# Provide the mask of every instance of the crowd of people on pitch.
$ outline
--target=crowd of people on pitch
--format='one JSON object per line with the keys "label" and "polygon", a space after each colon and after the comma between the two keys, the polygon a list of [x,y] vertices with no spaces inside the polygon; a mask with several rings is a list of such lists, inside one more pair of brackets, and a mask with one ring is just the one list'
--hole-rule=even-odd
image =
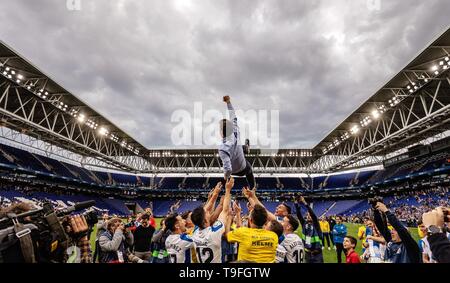
{"label": "crowd of people on pitch", "polygon": [[[367,216],[363,217],[363,224],[359,229],[356,237],[349,235],[344,217],[338,216],[318,219],[309,203],[301,195],[295,199],[294,208],[285,203],[280,203],[273,212],[267,210],[259,199],[255,189],[243,188],[242,195],[246,198],[249,214],[243,215],[239,202],[232,200],[231,191],[234,185],[234,179],[230,178],[224,186],[220,182],[211,190],[205,203],[192,211],[188,211],[178,214],[180,201],[171,206],[168,213],[161,221],[158,230],[151,208],[125,220],[117,216],[103,215],[97,226],[94,252],[85,240],[80,247],[80,262],[121,263],[220,263],[237,262],[260,263],[324,263],[324,249],[336,250],[337,262],[342,262],[341,256],[345,255],[345,263],[436,263],[450,262],[450,235],[447,230],[450,218],[448,206],[442,207],[431,207],[421,215],[418,231],[421,239],[417,242],[406,227],[386,204],[377,201]],[[76,229],[81,232],[89,230],[84,221],[80,221]],[[359,244],[362,248],[362,254],[356,251]],[[435,204],[427,200],[427,205]]]}
{"label": "crowd of people on pitch", "polygon": [[[249,262],[253,263],[323,263],[323,249],[336,250],[337,261],[341,263],[341,255],[345,255],[345,263],[419,263],[450,262],[450,235],[447,231],[449,219],[449,208],[441,207],[425,212],[419,226],[420,242],[416,242],[407,228],[384,203],[379,202],[372,208],[372,217],[364,217],[364,224],[359,228],[357,237],[349,236],[343,217],[318,218],[306,200],[300,196],[295,200],[295,214],[290,206],[284,203],[280,204],[274,212],[267,211],[258,198],[255,190],[244,188],[242,192],[247,201],[249,214],[244,216],[238,202],[231,200],[231,190],[234,180],[230,179],[225,186],[225,194],[218,200],[223,186],[219,183],[210,193],[208,199],[203,205],[193,210],[178,214],[179,203],[172,206],[169,213],[161,221],[160,229],[155,230],[156,224],[149,209],[143,214],[138,214],[136,219],[131,218],[125,223],[118,218],[105,219],[99,223],[96,254],[99,262],[205,263]],[[356,250],[357,245],[362,245],[362,253],[358,254]],[[300,226],[301,233],[295,233]]]}

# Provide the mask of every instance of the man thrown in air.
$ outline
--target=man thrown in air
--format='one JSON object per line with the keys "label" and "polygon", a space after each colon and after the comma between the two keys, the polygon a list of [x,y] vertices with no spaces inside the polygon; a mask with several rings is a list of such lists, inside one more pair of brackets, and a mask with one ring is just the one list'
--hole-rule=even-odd
{"label": "man thrown in air", "polygon": [[220,125],[220,130],[222,141],[219,147],[219,155],[223,163],[224,177],[224,183],[231,175],[236,176],[245,176],[248,184],[249,188],[255,188],[256,184],[251,164],[245,159],[243,148],[240,141],[240,133],[234,109],[230,101],[230,96],[224,96],[223,100],[227,105],[228,110],[230,114],[231,122],[226,119],[221,120]]}

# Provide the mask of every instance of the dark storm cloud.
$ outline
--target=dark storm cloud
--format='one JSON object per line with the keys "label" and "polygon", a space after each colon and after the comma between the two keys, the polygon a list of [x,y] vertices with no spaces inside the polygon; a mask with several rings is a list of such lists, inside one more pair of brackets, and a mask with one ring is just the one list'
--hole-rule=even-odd
{"label": "dark storm cloud", "polygon": [[179,108],[193,111],[193,102],[202,101],[204,108],[224,109],[220,100],[223,93],[232,95],[237,107],[244,109],[280,109],[280,146],[285,147],[312,147],[403,67],[432,40],[447,28],[450,3],[445,0],[417,1],[381,1],[380,10],[370,10],[365,1],[350,0],[326,1],[269,0],[265,1],[195,1],[179,0],[167,1],[81,0],[82,11],[68,11],[65,0],[21,1],[2,1],[0,12],[0,38],[77,96],[148,147],[171,147],[172,113]]}

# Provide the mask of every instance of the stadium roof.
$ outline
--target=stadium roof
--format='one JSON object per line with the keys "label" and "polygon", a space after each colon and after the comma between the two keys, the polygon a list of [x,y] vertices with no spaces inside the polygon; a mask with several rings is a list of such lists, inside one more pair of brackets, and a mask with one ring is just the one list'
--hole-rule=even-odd
{"label": "stadium roof", "polygon": [[[336,149],[348,146],[349,141],[355,142],[354,136],[362,136],[367,133],[372,134],[366,141],[361,141],[360,151],[377,143],[381,146],[375,153],[379,155],[384,155],[409,146],[417,142],[445,131],[449,129],[448,114],[450,83],[448,72],[450,65],[449,57],[450,51],[450,29],[448,29],[421,52],[404,68],[374,94],[315,146],[313,151],[325,154],[347,154],[352,151],[340,151]],[[384,127],[380,120],[388,121],[388,125],[399,125],[399,130],[405,130],[403,135],[397,136],[392,135],[397,131],[389,131],[385,134],[376,133],[375,129]],[[422,129],[409,127],[413,123],[417,122],[423,119]],[[397,112],[398,108],[406,111],[401,113]],[[439,110],[439,115],[432,115]]]}
{"label": "stadium roof", "polygon": [[[450,62],[450,28],[427,47],[402,70],[324,138],[321,142],[312,149],[282,149],[269,152],[253,148],[247,158],[259,173],[275,172],[282,173],[325,172],[341,170],[364,160],[363,165],[380,164],[385,155],[450,129],[450,79],[448,73]],[[49,77],[0,40],[0,116],[2,125],[85,156],[97,158],[117,168],[129,171],[178,173],[191,172],[220,173],[220,162],[215,149],[205,149],[149,150],[129,135]]]}
{"label": "stadium roof", "polygon": [[107,128],[109,132],[114,134],[118,137],[120,141],[125,140],[129,144],[133,145],[133,147],[142,150],[146,148],[129,135],[99,113],[87,104],[53,80],[48,76],[19,54],[0,40],[0,63],[5,63],[10,67],[19,70],[24,77],[28,80],[34,79],[39,80],[38,85],[44,89],[53,97],[66,104],[71,108],[77,109],[87,117],[91,118],[97,125]]}
{"label": "stadium roof", "polygon": [[0,40],[0,71],[3,75],[0,85],[5,88],[0,90],[3,94],[1,111],[2,125],[74,152],[87,156],[94,156],[98,153],[98,157],[115,166],[129,171],[133,168],[115,162],[111,157],[118,156],[145,154],[146,148],[128,134],[56,82]]}

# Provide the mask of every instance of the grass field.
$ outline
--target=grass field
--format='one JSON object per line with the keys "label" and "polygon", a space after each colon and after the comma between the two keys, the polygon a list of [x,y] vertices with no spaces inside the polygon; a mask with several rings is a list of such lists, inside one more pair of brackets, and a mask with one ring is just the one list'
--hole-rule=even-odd
{"label": "grass field", "polygon": [[[337,258],[336,251],[333,249],[330,251],[324,248],[323,252],[324,260],[325,263],[335,263],[337,262]],[[353,236],[357,239],[357,234],[358,228],[362,225],[352,224],[346,223],[345,226],[346,224],[348,230],[348,234]],[[95,248],[95,242],[96,228],[95,226],[93,233],[92,231],[91,240],[91,246],[93,252]],[[417,228],[409,228],[410,231],[414,239],[417,241],[419,240],[418,231],[417,233]],[[358,241],[357,249],[356,250],[359,255],[363,254],[362,253],[361,241]],[[158,219],[155,219],[158,227],[156,228],[160,228],[159,227],[160,218],[156,218]],[[345,262],[345,256],[343,256],[341,261]],[[300,234],[300,228],[296,233]]]}

